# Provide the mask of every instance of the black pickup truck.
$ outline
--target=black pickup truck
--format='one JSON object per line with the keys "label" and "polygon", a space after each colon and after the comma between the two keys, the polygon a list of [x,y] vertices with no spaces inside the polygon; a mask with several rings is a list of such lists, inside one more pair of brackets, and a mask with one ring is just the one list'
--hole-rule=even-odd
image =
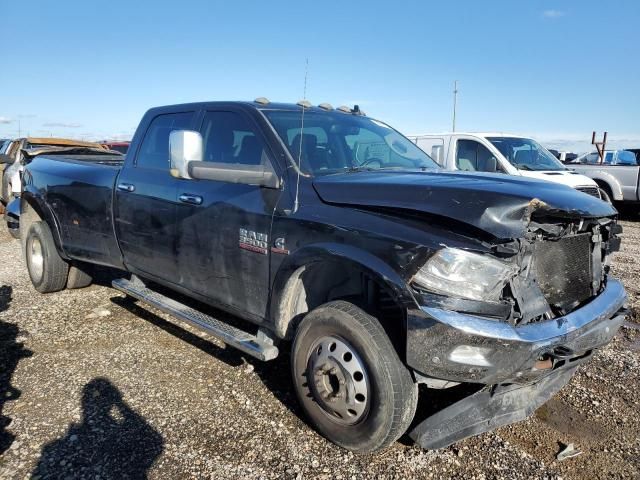
{"label": "black pickup truck", "polygon": [[[18,226],[29,273],[35,289],[43,293],[90,284],[89,263],[118,268],[127,273],[113,282],[114,288],[188,322],[259,360],[272,360],[290,340],[293,385],[304,411],[320,432],[339,445],[358,452],[372,452],[390,445],[409,428],[415,413],[420,382],[429,388],[470,387],[472,393],[414,426],[409,435],[424,448],[440,448],[468,436],[524,419],[569,381],[577,366],[610,341],[624,319],[626,295],[620,282],[608,276],[608,255],[620,246],[615,210],[606,202],[558,184],[504,175],[439,171],[433,160],[398,132],[354,108],[271,103],[262,98],[252,102],[199,103],[153,108],[143,117],[123,162],[102,162],[39,156],[25,168]],[[232,324],[193,306],[198,301],[240,317]]]}

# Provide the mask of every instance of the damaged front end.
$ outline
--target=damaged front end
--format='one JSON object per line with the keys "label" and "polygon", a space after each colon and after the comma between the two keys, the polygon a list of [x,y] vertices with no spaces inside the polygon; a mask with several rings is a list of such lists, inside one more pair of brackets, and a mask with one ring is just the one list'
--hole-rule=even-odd
{"label": "damaged front end", "polygon": [[[553,210],[537,199],[528,204],[521,217],[525,227],[521,238],[502,241],[492,246],[492,261],[501,261],[509,275],[500,285],[499,294],[481,299],[461,288],[455,295],[445,295],[433,288],[417,273],[412,284],[421,308],[409,312],[407,327],[407,362],[414,370],[418,379],[428,384],[447,386],[468,382],[487,385],[478,392],[458,402],[424,421],[410,435],[424,448],[441,448],[463,438],[490,430],[499,426],[524,419],[568,382],[576,367],[590,357],[596,349],[608,343],[624,320],[626,295],[621,282],[608,277],[609,255],[619,249],[621,229],[613,216],[591,217]],[[480,273],[476,282],[491,287],[493,272],[487,270],[484,278]]]}

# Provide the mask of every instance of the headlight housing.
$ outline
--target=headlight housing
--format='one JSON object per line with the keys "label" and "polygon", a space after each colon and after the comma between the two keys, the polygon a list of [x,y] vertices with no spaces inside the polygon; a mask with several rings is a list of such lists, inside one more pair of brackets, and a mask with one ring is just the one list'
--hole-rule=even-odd
{"label": "headlight housing", "polygon": [[507,281],[517,274],[518,268],[514,265],[489,256],[454,248],[444,248],[432,256],[413,278],[413,282],[420,287],[433,293],[475,300],[497,302]]}

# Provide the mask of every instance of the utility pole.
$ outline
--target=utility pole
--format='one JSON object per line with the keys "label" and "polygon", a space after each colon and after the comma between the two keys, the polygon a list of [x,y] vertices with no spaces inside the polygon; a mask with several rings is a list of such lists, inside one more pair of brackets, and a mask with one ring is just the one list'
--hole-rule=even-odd
{"label": "utility pole", "polygon": [[596,142],[596,132],[594,131],[593,130],[591,144],[596,146],[597,152],[599,156],[599,163],[603,163],[606,146],[607,136],[607,132],[605,131],[604,133],[603,140],[598,142],[597,140]]}
{"label": "utility pole", "polygon": [[457,97],[458,90],[457,87],[457,80],[454,81],[453,100],[453,120],[452,131],[455,132],[456,128],[456,117]]}

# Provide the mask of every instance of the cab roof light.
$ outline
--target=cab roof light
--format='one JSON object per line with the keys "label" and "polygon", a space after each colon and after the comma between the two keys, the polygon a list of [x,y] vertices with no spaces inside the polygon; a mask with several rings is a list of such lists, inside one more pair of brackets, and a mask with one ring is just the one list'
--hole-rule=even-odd
{"label": "cab roof light", "polygon": [[254,102],[259,104],[262,105],[267,105],[271,102],[265,97],[259,97],[255,99]]}
{"label": "cab roof light", "polygon": [[311,108],[312,106],[312,105],[309,101],[305,100],[301,100],[297,102],[297,105],[302,107],[305,108]]}
{"label": "cab roof light", "polygon": [[326,111],[330,111],[333,110],[333,106],[331,104],[327,103],[322,103],[318,105],[318,107]]}
{"label": "cab roof light", "polygon": [[359,105],[354,105],[352,112],[353,114],[358,115],[366,116],[365,112],[360,109]]}
{"label": "cab roof light", "polygon": [[350,113],[356,115],[366,116],[366,114],[360,109],[359,105],[354,105],[354,107],[352,108],[343,105],[343,106],[338,107],[337,110],[342,112],[345,113]]}

